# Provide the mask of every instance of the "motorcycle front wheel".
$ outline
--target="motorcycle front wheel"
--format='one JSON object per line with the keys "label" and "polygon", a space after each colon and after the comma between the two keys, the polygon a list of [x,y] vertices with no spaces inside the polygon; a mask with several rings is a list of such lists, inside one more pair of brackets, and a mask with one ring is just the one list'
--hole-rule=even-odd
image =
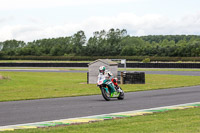
{"label": "motorcycle front wheel", "polygon": [[102,86],[101,90],[103,98],[107,101],[110,101],[110,93],[108,89],[108,93]]}
{"label": "motorcycle front wheel", "polygon": [[124,98],[124,91],[120,88],[122,91],[121,93],[120,91],[120,94],[118,98],[118,100],[123,100]]}

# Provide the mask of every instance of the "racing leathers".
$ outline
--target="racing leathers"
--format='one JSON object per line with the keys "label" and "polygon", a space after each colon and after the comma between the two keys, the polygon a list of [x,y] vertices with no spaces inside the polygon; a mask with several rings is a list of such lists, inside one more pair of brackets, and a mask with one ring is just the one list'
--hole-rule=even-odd
{"label": "racing leathers", "polygon": [[97,84],[98,83],[100,82],[98,81],[103,81],[103,84],[107,85],[110,89],[111,87],[111,93],[115,92],[115,89],[111,80],[110,81],[110,77],[106,74],[99,73],[98,78]]}

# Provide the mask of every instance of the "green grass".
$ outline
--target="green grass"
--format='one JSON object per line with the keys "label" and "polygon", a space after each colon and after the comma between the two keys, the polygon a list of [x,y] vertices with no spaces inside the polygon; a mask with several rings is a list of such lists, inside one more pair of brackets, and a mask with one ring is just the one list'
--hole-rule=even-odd
{"label": "green grass", "polygon": [[156,133],[195,133],[200,132],[200,108],[194,108],[192,109],[178,110],[161,113],[156,113],[151,115],[139,116],[132,117],[128,118],[114,120],[110,120],[99,122],[92,123],[88,124],[74,125],[62,127],[55,127],[47,128],[35,129],[19,130],[15,130],[14,133],[41,133],[45,132],[52,133],[104,133]]}
{"label": "green grass", "polygon": [[[87,80],[87,73],[51,73],[29,72],[0,72],[0,74],[8,78],[6,79],[0,80],[0,101],[24,100],[31,99],[51,98],[60,97],[79,96],[86,95],[90,95],[101,94],[99,88],[97,88],[95,84],[86,84]],[[126,84],[121,86],[126,92],[139,91],[159,89],[170,88],[189,86],[200,85],[200,76],[189,76],[167,75],[156,75],[146,74],[146,84]]]}

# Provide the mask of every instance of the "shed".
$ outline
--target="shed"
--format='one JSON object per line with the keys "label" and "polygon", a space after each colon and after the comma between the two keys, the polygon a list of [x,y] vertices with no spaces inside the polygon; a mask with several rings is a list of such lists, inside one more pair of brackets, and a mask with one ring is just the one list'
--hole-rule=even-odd
{"label": "shed", "polygon": [[118,63],[114,62],[109,59],[99,59],[97,60],[96,60],[88,64],[89,68],[88,81],[89,84],[95,84],[97,83],[97,79],[99,72],[99,67],[101,66],[105,66],[106,70],[108,70],[112,72],[113,76],[117,76]]}

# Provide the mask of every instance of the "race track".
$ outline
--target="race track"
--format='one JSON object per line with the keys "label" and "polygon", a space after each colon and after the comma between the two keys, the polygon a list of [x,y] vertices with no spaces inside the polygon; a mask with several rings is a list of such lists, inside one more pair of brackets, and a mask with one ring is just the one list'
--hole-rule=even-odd
{"label": "race track", "polygon": [[[118,99],[113,99],[109,102],[105,101],[101,95],[74,97],[47,99],[34,100],[20,101],[0,102],[0,126],[4,126],[8,125],[28,123],[36,122],[53,120],[71,118],[88,116],[119,112],[129,111],[159,107],[180,104],[196,102],[200,102],[200,86],[195,86],[191,87],[187,87],[170,89],[147,91],[125,93],[125,99],[121,101],[117,100]],[[198,71],[145,71],[146,74],[166,74],[183,75],[200,76],[200,72]],[[9,70],[1,69],[0,71],[6,71],[29,72],[88,72],[86,71],[80,71],[46,70],[27,70],[29,69],[23,70],[15,69]],[[97,87],[93,89],[98,89]]]}
{"label": "race track", "polygon": [[142,109],[146,109],[156,107],[167,106],[186,103],[199,102],[200,100],[200,86],[195,86],[193,87],[188,87],[171,89],[157,90],[149,91],[133,92],[125,94],[125,99],[121,101],[114,99],[111,101],[105,101],[101,95],[90,96],[74,97],[58,98],[50,99],[32,100],[22,101],[0,102],[0,126],[37,122],[51,120],[79,117],[102,114],[118,112],[129,111]]}

